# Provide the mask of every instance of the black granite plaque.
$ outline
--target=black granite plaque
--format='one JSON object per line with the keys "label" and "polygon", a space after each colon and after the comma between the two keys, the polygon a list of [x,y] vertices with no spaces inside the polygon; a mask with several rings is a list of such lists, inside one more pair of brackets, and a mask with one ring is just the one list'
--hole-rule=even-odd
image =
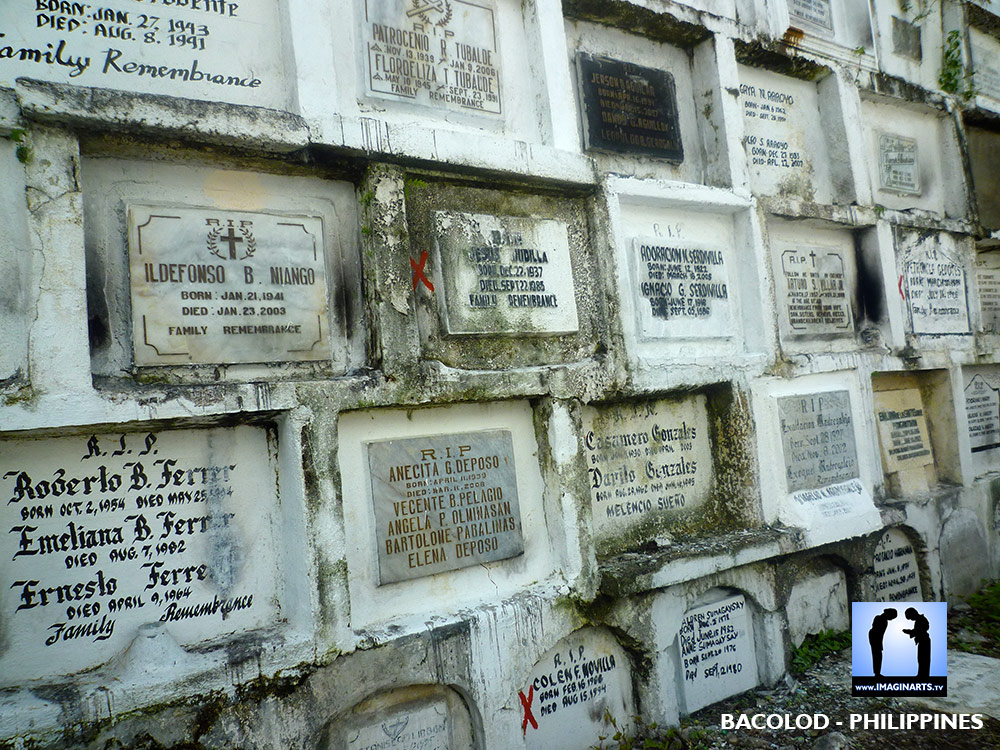
{"label": "black granite plaque", "polygon": [[684,160],[673,76],[668,72],[601,57],[596,57],[580,53],[578,58],[585,126],[586,149],[652,155],[678,162]]}

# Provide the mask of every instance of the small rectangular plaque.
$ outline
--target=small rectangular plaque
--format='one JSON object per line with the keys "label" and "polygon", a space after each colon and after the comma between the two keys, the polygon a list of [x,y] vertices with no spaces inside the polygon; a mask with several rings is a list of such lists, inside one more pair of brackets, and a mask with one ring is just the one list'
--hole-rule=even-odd
{"label": "small rectangular plaque", "polygon": [[509,430],[494,430],[372,442],[367,445],[378,551],[380,585],[522,555],[523,546],[512,438]]}
{"label": "small rectangular plaque", "polygon": [[784,310],[789,327],[794,334],[807,335],[849,333],[853,330],[849,288],[844,253],[837,249],[817,247],[804,247],[800,249],[781,252],[782,279],[784,286]]}
{"label": "small rectangular plaque", "polygon": [[135,365],[202,364],[318,360],[330,358],[327,290],[322,222],[320,218],[194,208],[131,206],[129,210],[129,252]]}
{"label": "small rectangular plaque", "polygon": [[932,464],[934,463],[920,391],[915,388],[899,390],[875,391],[874,396],[876,420],[882,457],[886,472],[891,473]]}
{"label": "small rectangular plaque", "polygon": [[918,195],[921,193],[917,143],[915,139],[902,136],[881,133],[878,135],[880,184],[883,189],[901,193]]}
{"label": "small rectangular plaque", "polygon": [[921,248],[909,252],[904,263],[907,301],[909,308],[913,333],[944,334],[962,334],[970,332],[967,303],[965,273],[961,265],[935,247]]}
{"label": "small rectangular plaque", "polygon": [[971,449],[972,454],[1000,448],[1000,390],[995,373],[989,380],[981,373],[976,373],[965,386],[965,403]]}
{"label": "small rectangular plaque", "polygon": [[674,79],[668,72],[602,57],[596,57],[581,53],[577,56],[585,119],[585,141],[587,149],[658,156],[676,162],[684,160]]}
{"label": "small rectangular plaque", "polygon": [[789,492],[807,489],[818,489],[859,477],[849,392],[835,391],[782,397],[777,400],[779,411],[787,487]]}
{"label": "small rectangular plaque", "polygon": [[554,220],[437,211],[434,230],[444,292],[439,298],[448,334],[467,334],[553,335],[575,333],[579,328],[566,222]]}
{"label": "small rectangular plaque", "polygon": [[366,48],[366,88],[369,95],[421,104],[436,108],[477,112],[500,115],[502,106],[500,68],[494,2],[488,0],[365,0],[365,22],[360,33]]}
{"label": "small rectangular plaque", "polygon": [[1000,41],[983,32],[976,29],[969,29],[969,39],[971,48],[974,88],[976,92],[1000,100],[1000,45]]}
{"label": "small rectangular plaque", "polygon": [[706,338],[727,337],[732,335],[731,303],[728,271],[723,248],[680,241],[671,241],[655,238],[634,238],[632,261],[637,286],[639,327],[640,336],[644,338],[679,337],[701,337]]}
{"label": "small rectangular plaque", "polygon": [[797,19],[821,28],[829,32],[833,32],[831,0],[789,0],[788,10],[793,19]]}
{"label": "small rectangular plaque", "polygon": [[917,24],[911,23],[894,15],[892,15],[892,30],[893,52],[899,55],[908,57],[918,62],[922,60],[922,38],[921,27]]}
{"label": "small rectangular plaque", "polygon": [[274,437],[261,427],[232,427],[0,441],[0,621],[4,622],[5,649],[0,654],[0,682],[76,672],[105,662],[128,647],[145,623],[159,623],[179,645],[189,646],[274,624],[280,613],[276,539],[280,537]]}
{"label": "small rectangular plaque", "polygon": [[980,311],[980,323],[983,333],[1000,334],[1000,253],[992,251],[977,254],[975,270],[978,290],[978,296]]}

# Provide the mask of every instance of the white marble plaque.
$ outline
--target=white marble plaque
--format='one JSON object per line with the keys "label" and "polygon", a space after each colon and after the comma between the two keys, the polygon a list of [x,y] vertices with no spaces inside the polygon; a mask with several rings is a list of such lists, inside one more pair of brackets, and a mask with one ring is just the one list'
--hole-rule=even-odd
{"label": "white marble plaque", "polygon": [[848,391],[835,391],[789,396],[778,399],[787,489],[791,492],[808,489],[817,489],[859,477],[850,399]]}
{"label": "white marble plaque", "polygon": [[377,721],[349,731],[345,745],[348,750],[382,750],[383,748],[395,750],[451,750],[450,725],[448,719],[448,708],[445,701],[439,700],[431,703],[396,712]]}
{"label": "white marble plaque", "polygon": [[976,29],[969,29],[969,35],[972,57],[973,85],[976,92],[1000,101],[1000,41],[991,36]]}
{"label": "white marble plaque", "polygon": [[708,498],[712,487],[712,458],[705,396],[699,395],[679,402],[661,401],[621,404],[599,408],[584,407],[584,441],[591,492],[594,529],[599,536],[614,534],[653,519],[666,519],[697,508]]}
{"label": "white marble plaque", "polygon": [[927,247],[919,244],[904,256],[904,274],[907,301],[913,333],[922,334],[961,334],[970,332],[966,291],[965,272],[961,265],[935,245]]}
{"label": "white marble plaque", "polygon": [[807,336],[829,334],[850,334],[853,330],[851,299],[852,292],[843,251],[834,248],[803,246],[794,250],[786,250],[781,253],[781,274],[778,278],[779,303],[784,300],[781,309],[789,332],[793,335]]}
{"label": "white marble plaque", "polygon": [[744,595],[735,595],[710,604],[691,609],[684,616],[678,636],[683,673],[683,688],[687,713],[691,713],[705,706],[754,687],[759,684],[751,618]]}
{"label": "white marble plaque", "polygon": [[136,365],[198,364],[316,360],[330,358],[327,290],[322,222],[319,218],[193,208],[133,206],[129,207],[129,250],[134,349]]}
{"label": "white marble plaque", "polygon": [[523,547],[512,439],[509,430],[493,430],[371,442],[367,447],[375,520],[380,584],[400,581],[521,555]]}
{"label": "white marble plaque", "polygon": [[4,648],[0,655],[0,683],[76,672],[101,664],[130,645],[140,625],[159,622],[180,645],[190,646],[272,624],[280,615],[278,596],[276,449],[273,436],[261,427],[238,427],[3,441],[0,445],[0,495],[2,580],[0,584],[0,622],[4,622]]}
{"label": "white marble plaque", "polygon": [[913,138],[883,133],[878,133],[879,172],[880,184],[883,189],[901,193],[917,195],[921,194],[917,141]]}
{"label": "white marble plaque", "polygon": [[967,380],[965,387],[965,404],[971,449],[973,454],[1000,448],[1000,379],[995,372],[987,374],[979,372]]}
{"label": "white marble plaque", "polygon": [[883,464],[887,473],[895,472],[932,465],[934,461],[919,388],[877,391],[873,395],[876,412],[876,420]]}
{"label": "white marble plaque", "polygon": [[556,335],[576,332],[579,328],[566,222],[554,220],[437,211],[434,217],[435,243],[443,288],[439,303],[448,334]]}
{"label": "white marble plaque", "polygon": [[660,238],[634,238],[632,252],[632,268],[636,285],[639,336],[645,339],[668,338],[718,338],[732,336],[732,304],[729,292],[729,275],[723,248],[687,241],[671,241]]}
{"label": "white marble plaque", "polygon": [[874,588],[875,602],[894,602],[923,601],[917,560],[911,543],[904,533],[896,529],[890,529],[883,534],[875,550],[873,568],[875,580]]}
{"label": "white marble plaque", "polygon": [[792,18],[793,23],[797,20],[806,22],[829,32],[833,32],[833,20],[830,0],[789,0],[788,7],[789,13]]}
{"label": "white marble plaque", "polygon": [[532,670],[526,686],[518,691],[515,704],[519,707],[517,732],[521,733],[526,747],[541,750],[587,750],[597,745],[600,737],[608,734],[609,725],[604,718],[608,712],[622,728],[629,727],[634,711],[631,683],[631,672],[626,654],[609,634],[589,627],[566,637],[539,659]]}
{"label": "white marble plaque", "polygon": [[499,115],[502,111],[500,63],[494,2],[486,0],[364,0],[365,16],[361,34],[366,50],[366,93],[372,96],[417,103],[441,109],[477,112]]}
{"label": "white marble plaque", "polygon": [[50,0],[11,0],[0,3],[0,85],[13,87],[15,78],[24,77],[77,85],[283,109],[288,108],[290,96],[284,64],[282,11],[278,2],[231,2],[227,0],[194,0],[140,4],[130,0],[107,0],[99,4]]}
{"label": "white marble plaque", "polygon": [[1000,253],[993,251],[980,253],[977,255],[975,272],[977,281],[981,328],[985,333],[1000,334]]}

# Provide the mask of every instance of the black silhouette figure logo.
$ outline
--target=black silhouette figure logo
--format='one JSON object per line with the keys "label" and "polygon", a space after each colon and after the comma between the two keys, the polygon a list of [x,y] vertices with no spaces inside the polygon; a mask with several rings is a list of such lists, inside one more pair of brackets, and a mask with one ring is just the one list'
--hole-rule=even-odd
{"label": "black silhouette figure logo", "polygon": [[[893,608],[887,608],[880,614],[874,617],[868,634],[872,657],[873,673],[877,678],[882,676],[881,669],[883,657],[883,651],[884,637],[889,621],[897,617],[897,610]],[[910,608],[906,611],[909,619],[909,612],[916,611]],[[928,652],[928,665],[929,663],[929,650]]]}
{"label": "black silhouette figure logo", "polygon": [[[852,607],[852,632],[854,648],[852,654],[852,695],[869,697],[888,696],[898,697],[947,696],[947,651],[945,645],[947,625],[947,602],[898,603],[884,602],[853,602]],[[868,642],[867,649],[864,644],[866,634]]]}
{"label": "black silhouette figure logo", "polygon": [[929,677],[931,660],[931,641],[929,633],[930,624],[928,618],[921,614],[914,607],[908,607],[904,614],[906,619],[913,621],[913,627],[902,631],[915,642],[917,649],[917,660],[918,668],[917,677]]}

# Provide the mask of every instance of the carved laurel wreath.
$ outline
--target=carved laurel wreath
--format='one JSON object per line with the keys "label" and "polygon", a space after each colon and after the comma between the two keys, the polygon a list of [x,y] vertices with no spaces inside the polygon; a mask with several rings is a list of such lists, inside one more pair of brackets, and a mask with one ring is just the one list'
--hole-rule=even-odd
{"label": "carved laurel wreath", "polygon": [[436,26],[442,27],[446,26],[452,18],[453,9],[449,0],[444,0],[445,12],[441,19],[437,22]]}
{"label": "carved laurel wreath", "polygon": [[226,259],[218,250],[218,244],[217,242],[218,238],[221,234],[221,230],[217,229],[210,229],[207,238],[207,246],[211,254],[224,260]]}
{"label": "carved laurel wreath", "polygon": [[240,228],[240,232],[244,237],[246,241],[246,249],[243,258],[248,258],[253,256],[256,251],[257,247],[256,239],[252,233],[249,227],[241,226]]}
{"label": "carved laurel wreath", "polygon": [[434,9],[443,14],[441,18],[433,25],[440,27],[445,27],[450,21],[453,14],[453,9],[450,0],[413,0],[414,7],[418,15],[424,23],[431,23],[428,13]]}

